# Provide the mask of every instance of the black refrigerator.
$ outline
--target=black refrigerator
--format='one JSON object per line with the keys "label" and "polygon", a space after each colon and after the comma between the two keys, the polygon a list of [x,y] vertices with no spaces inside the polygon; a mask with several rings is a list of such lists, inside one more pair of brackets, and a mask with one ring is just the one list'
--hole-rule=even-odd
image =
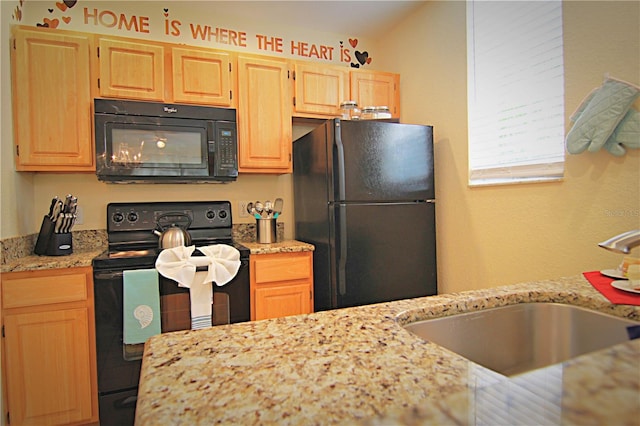
{"label": "black refrigerator", "polygon": [[293,180],[294,196],[295,238],[314,245],[314,307],[316,311],[355,306],[437,294],[433,138],[432,127],[379,121],[353,121],[330,119],[294,142]]}

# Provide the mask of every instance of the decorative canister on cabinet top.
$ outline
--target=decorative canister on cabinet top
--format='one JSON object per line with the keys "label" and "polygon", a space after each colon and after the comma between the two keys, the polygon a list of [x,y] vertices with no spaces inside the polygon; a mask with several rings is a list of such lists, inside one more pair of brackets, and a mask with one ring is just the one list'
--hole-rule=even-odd
{"label": "decorative canister on cabinet top", "polygon": [[345,120],[358,120],[361,116],[361,112],[356,101],[350,100],[349,101],[345,101],[340,104],[341,118]]}

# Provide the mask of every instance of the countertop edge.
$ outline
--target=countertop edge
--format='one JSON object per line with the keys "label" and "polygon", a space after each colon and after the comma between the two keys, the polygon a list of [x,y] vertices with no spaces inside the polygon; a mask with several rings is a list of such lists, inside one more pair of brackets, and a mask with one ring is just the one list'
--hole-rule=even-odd
{"label": "countertop edge", "polygon": [[[18,272],[42,270],[92,266],[92,259],[105,251],[107,247],[99,247],[85,250],[78,250],[67,256],[42,256],[33,254],[16,259],[4,264],[0,265],[0,273]],[[314,246],[310,244],[295,240],[284,240],[280,242],[269,244],[261,244],[250,241],[244,241],[240,240],[239,243],[249,248],[252,254],[278,253],[314,251]]]}

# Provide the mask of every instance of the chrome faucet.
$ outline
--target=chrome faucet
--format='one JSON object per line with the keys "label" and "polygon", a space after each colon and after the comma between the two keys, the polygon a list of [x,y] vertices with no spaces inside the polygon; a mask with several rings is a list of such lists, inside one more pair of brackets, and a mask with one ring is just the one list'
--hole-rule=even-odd
{"label": "chrome faucet", "polygon": [[631,248],[640,245],[640,229],[637,229],[620,234],[598,244],[599,246],[608,250],[620,253],[628,254]]}

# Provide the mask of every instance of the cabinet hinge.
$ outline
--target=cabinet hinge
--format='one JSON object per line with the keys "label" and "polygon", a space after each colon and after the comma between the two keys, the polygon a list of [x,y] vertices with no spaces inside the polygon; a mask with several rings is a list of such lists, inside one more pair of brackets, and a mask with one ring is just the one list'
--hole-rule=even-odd
{"label": "cabinet hinge", "polygon": [[2,338],[6,337],[5,336],[5,329],[3,324],[1,328],[2,330]]}
{"label": "cabinet hinge", "polygon": [[96,48],[97,52],[97,56],[99,59],[100,55],[100,48],[98,47]]}
{"label": "cabinet hinge", "polygon": [[16,145],[16,155],[18,158],[20,154],[19,151],[19,145]]}
{"label": "cabinet hinge", "polygon": [[98,77],[97,82],[98,90],[100,87],[100,77],[99,79]]}
{"label": "cabinet hinge", "polygon": [[230,89],[230,100],[233,100],[233,96],[232,93],[233,93]]}
{"label": "cabinet hinge", "polygon": [[16,50],[16,40],[14,39],[12,40],[13,44],[13,49]]}
{"label": "cabinet hinge", "polygon": [[296,78],[296,73],[294,69],[293,74],[293,79],[295,82]]}
{"label": "cabinet hinge", "polygon": [[231,63],[228,64],[229,72],[232,72],[232,67]]}
{"label": "cabinet hinge", "polygon": [[293,105],[295,108],[296,104],[296,98],[294,95],[293,100]]}

